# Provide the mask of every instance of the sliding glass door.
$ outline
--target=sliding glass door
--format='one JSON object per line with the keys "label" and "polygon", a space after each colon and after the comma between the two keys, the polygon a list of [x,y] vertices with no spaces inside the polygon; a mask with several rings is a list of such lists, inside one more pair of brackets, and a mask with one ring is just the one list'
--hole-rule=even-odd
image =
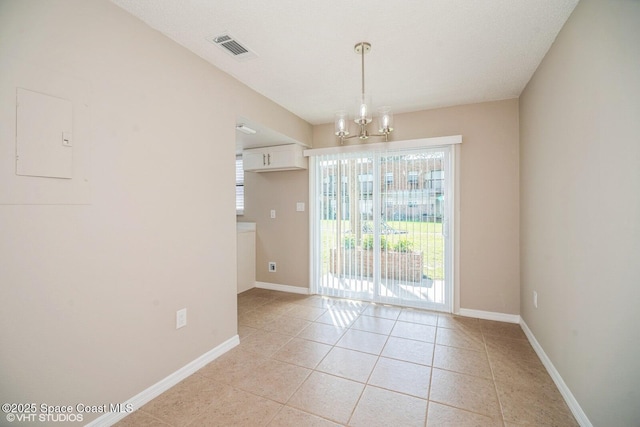
{"label": "sliding glass door", "polygon": [[340,153],[314,156],[312,161],[314,208],[312,288],[315,293],[378,302],[451,311],[452,299],[449,217],[452,210],[450,147],[440,147],[392,151]]}

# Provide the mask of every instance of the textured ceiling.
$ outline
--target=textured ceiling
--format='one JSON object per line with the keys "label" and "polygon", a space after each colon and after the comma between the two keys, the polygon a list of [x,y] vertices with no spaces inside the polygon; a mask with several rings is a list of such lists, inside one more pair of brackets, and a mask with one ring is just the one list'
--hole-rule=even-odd
{"label": "textured ceiling", "polygon": [[[518,97],[579,0],[315,0],[111,0],[154,28],[265,96],[313,124],[332,122],[334,111],[344,108],[351,110],[360,91],[361,81],[360,57],[353,52],[353,46],[360,41],[370,41],[373,50],[365,57],[366,86],[375,106],[389,105],[395,113]],[[238,61],[208,39],[227,31],[257,55],[254,59]]]}

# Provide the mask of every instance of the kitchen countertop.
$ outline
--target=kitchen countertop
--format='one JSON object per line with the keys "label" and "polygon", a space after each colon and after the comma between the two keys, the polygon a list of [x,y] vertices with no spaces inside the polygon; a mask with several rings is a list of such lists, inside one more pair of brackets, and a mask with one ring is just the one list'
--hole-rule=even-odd
{"label": "kitchen countertop", "polygon": [[237,227],[237,232],[239,233],[254,232],[256,231],[256,223],[252,222],[238,222],[236,223]]}

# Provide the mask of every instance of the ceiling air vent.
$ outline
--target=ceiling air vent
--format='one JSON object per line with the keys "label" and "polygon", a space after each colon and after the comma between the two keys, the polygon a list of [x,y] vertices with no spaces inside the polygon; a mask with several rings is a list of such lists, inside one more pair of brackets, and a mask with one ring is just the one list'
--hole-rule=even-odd
{"label": "ceiling air vent", "polygon": [[254,53],[247,48],[235,38],[227,33],[226,33],[210,38],[209,40],[220,47],[226,52],[238,60],[244,60],[254,58],[256,57],[255,53]]}

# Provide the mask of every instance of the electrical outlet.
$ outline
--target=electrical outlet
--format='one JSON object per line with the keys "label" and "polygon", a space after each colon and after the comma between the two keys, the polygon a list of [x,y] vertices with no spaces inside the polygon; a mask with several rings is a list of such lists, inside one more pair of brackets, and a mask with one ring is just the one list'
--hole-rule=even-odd
{"label": "electrical outlet", "polygon": [[536,291],[533,291],[533,304],[535,308],[538,308],[538,295]]}
{"label": "electrical outlet", "polygon": [[276,262],[269,262],[268,265],[268,271],[271,272],[276,272]]}
{"label": "electrical outlet", "polygon": [[274,209],[273,208],[270,212],[270,217],[271,219],[275,219],[276,217],[276,210]]}
{"label": "electrical outlet", "polygon": [[179,329],[187,325],[187,310],[188,309],[184,308],[179,310],[176,313],[176,329]]}

